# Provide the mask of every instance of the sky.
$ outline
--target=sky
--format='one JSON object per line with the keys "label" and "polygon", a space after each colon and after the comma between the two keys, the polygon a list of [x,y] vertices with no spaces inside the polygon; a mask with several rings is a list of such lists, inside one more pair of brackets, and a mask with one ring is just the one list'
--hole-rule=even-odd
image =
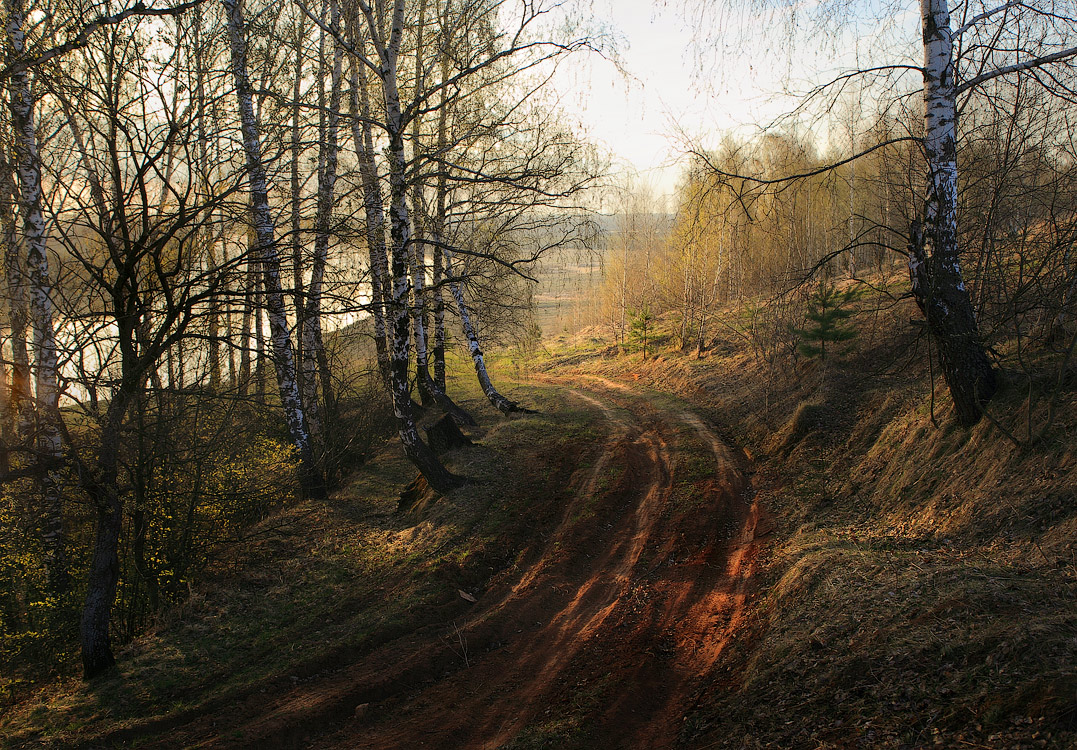
{"label": "sky", "polygon": [[671,8],[663,8],[647,0],[599,0],[595,3],[596,21],[616,35],[621,71],[612,62],[595,55],[579,56],[559,71],[556,85],[563,93],[562,106],[580,120],[581,131],[593,142],[609,150],[616,159],[614,170],[619,173],[638,173],[638,180],[649,184],[659,194],[673,193],[680,170],[678,162],[683,150],[673,137],[678,123],[698,122],[705,117],[710,98],[696,94],[694,84],[697,78],[690,52],[692,35],[683,19]]}
{"label": "sky", "polygon": [[[649,186],[655,197],[665,196],[671,201],[685,162],[685,138],[714,142],[716,133],[731,132],[750,135],[794,106],[794,99],[781,93],[789,87],[802,90],[828,68],[832,72],[855,63],[859,50],[878,46],[867,33],[856,34],[848,60],[841,61],[826,51],[797,56],[799,68],[791,64],[793,56],[775,48],[751,55],[752,48],[718,51],[700,40],[692,21],[682,14],[685,7],[699,7],[688,0],[593,0],[591,7],[595,24],[607,28],[616,38],[621,70],[598,55],[580,55],[560,69],[554,84],[562,94],[562,107],[579,119],[580,129],[589,140],[608,149],[615,159],[614,172],[622,179],[633,174],[634,182]],[[742,20],[729,20],[729,33],[743,37]],[[887,0],[867,0],[873,5]],[[705,60],[696,61],[702,51]]]}

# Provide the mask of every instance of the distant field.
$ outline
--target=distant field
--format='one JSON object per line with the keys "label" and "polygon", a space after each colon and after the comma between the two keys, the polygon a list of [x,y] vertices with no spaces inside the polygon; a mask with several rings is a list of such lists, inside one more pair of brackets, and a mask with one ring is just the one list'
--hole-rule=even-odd
{"label": "distant field", "polygon": [[544,257],[535,277],[541,282],[534,296],[535,306],[534,317],[542,332],[544,338],[551,338],[593,323],[601,307],[600,292],[603,279],[603,265],[601,259],[601,251],[565,248],[557,250]]}

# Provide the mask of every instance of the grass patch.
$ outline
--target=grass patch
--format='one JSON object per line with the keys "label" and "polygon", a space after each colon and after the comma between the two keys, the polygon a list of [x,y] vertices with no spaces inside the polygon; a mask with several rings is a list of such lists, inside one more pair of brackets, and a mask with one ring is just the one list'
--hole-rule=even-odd
{"label": "grass patch", "polygon": [[457,590],[479,595],[490,580],[514,564],[536,533],[552,524],[558,513],[557,494],[567,479],[563,456],[589,456],[596,433],[588,412],[565,403],[548,388],[517,388],[513,397],[525,399],[541,413],[507,420],[476,398],[477,386],[460,399],[482,422],[473,435],[479,445],[443,456],[450,469],[469,478],[468,485],[437,501],[419,519],[396,513],[397,495],[415,474],[396,446],[390,446],[360,469],[329,501],[292,504],[245,532],[242,540],[218,554],[204,580],[184,603],[162,613],[153,629],[120,651],[118,669],[88,686],[75,678],[60,679],[5,712],[0,721],[0,746],[5,748],[111,742],[110,737],[132,742],[155,737],[198,716],[320,677],[405,634],[450,620],[469,606]]}

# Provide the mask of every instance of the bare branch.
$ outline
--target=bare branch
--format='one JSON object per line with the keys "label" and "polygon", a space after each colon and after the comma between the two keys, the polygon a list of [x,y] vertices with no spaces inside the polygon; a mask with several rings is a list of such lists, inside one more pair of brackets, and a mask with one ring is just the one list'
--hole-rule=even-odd
{"label": "bare branch", "polygon": [[962,94],[975,87],[985,82],[1001,76],[1033,69],[1072,58],[1077,56],[1077,47],[1071,47],[1054,53],[1006,66],[980,74],[956,87],[956,91],[958,95]]}
{"label": "bare branch", "polygon": [[760,185],[777,185],[796,181],[820,175],[832,171],[883,148],[903,142],[920,142],[921,139],[910,136],[903,136],[880,142],[864,150],[846,158],[805,172],[769,179],[727,172],[723,170],[714,163],[705,152],[694,150],[689,152],[702,161],[712,173],[728,179],[738,179]]}
{"label": "bare branch", "polygon": [[31,58],[13,62],[0,71],[0,81],[4,80],[87,45],[94,32],[107,26],[118,24],[131,17],[172,17],[177,16],[192,8],[201,4],[206,0],[191,0],[170,8],[150,8],[140,1],[131,7],[112,15],[102,16],[89,23],[74,37],[68,41]]}

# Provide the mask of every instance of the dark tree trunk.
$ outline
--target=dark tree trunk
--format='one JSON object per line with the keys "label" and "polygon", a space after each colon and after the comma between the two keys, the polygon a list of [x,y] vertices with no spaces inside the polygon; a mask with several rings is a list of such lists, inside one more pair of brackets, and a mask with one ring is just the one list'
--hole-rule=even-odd
{"label": "dark tree trunk", "polygon": [[[120,569],[118,558],[119,539],[122,526],[122,506],[117,481],[117,468],[121,425],[133,388],[129,373],[125,373],[125,382],[113,393],[103,425],[95,472],[84,466],[78,473],[83,487],[96,509],[97,520],[93,553],[88,576],[86,597],[80,624],[80,635],[84,675],[88,679],[98,676],[116,663],[110,644],[110,617],[115,598]],[[121,323],[119,335],[122,340],[128,329]],[[131,365],[127,362],[123,362],[125,369]]]}
{"label": "dark tree trunk", "polygon": [[956,249],[946,253],[928,252],[932,244],[937,248],[943,243],[957,243],[948,231],[934,232],[935,242],[927,240],[927,233],[919,226],[914,226],[912,232],[913,243],[910,249],[910,269],[916,301],[924,315],[928,329],[937,349],[941,370],[953,400],[956,418],[964,426],[974,425],[981,419],[983,406],[991,399],[997,388],[996,374],[980,337],[971,301],[956,265],[946,260],[949,255],[956,256]]}
{"label": "dark tree trunk", "polygon": [[91,562],[87,585],[87,594],[80,625],[80,630],[84,675],[88,679],[98,676],[116,663],[110,645],[109,626],[111,610],[114,602],[119,574],[119,563],[117,553],[122,520],[121,504],[113,486],[98,484],[91,493],[97,508],[97,525],[93,556]]}

